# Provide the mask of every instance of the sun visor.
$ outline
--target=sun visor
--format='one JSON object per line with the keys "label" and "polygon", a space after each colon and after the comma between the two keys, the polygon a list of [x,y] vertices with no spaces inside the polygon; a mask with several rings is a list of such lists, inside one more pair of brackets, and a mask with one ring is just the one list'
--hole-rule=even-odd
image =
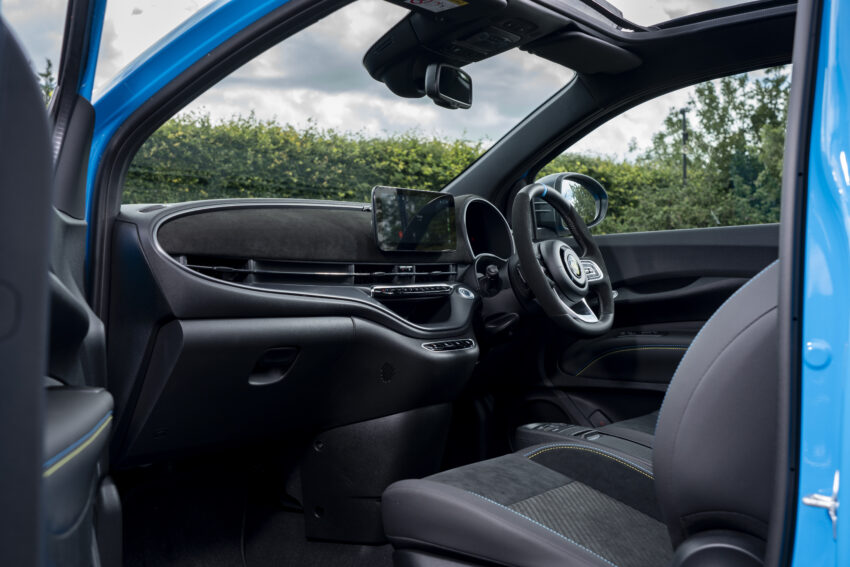
{"label": "sun visor", "polygon": [[529,52],[559,64],[583,74],[616,74],[633,69],[641,65],[642,61],[637,55],[623,48],[578,31],[571,31],[548,37],[522,48]]}

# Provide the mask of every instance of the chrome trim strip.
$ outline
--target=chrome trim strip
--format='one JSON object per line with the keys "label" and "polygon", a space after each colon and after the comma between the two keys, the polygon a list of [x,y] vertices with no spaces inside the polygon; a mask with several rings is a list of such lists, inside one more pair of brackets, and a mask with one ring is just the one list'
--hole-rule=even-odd
{"label": "chrome trim strip", "polygon": [[[470,338],[462,338],[460,339],[447,339],[435,341],[423,342],[420,346],[430,352],[436,353],[445,352],[455,352],[459,351],[468,350],[476,347],[476,344],[474,340]],[[437,350],[433,350],[429,348],[425,345],[431,345],[435,344],[449,342],[453,341],[455,342],[460,341],[468,341],[472,344],[458,348],[445,350],[441,351]]]}
{"label": "chrome trim strip", "polygon": [[598,281],[604,279],[604,275],[601,269],[593,260],[587,259],[581,259],[580,261],[583,267],[588,264],[591,265],[598,275],[594,277],[587,276],[588,282],[594,281]]}
{"label": "chrome trim strip", "polygon": [[467,216],[469,205],[475,201],[480,201],[490,206],[496,212],[503,222],[504,226],[508,233],[511,246],[512,255],[516,250],[512,230],[508,222],[499,209],[488,200],[478,196],[474,196],[466,201],[463,208],[463,212],[464,234],[469,253],[473,259],[473,266],[478,256],[489,255],[498,258],[503,261],[507,262],[509,258],[503,258],[490,252],[486,252],[476,255],[473,250],[469,238]]}
{"label": "chrome trim strip", "polygon": [[370,294],[373,298],[376,290],[379,291],[388,289],[411,288],[443,288],[440,290],[434,289],[440,292],[433,295],[438,296],[446,296],[451,295],[459,284],[455,283],[450,284],[446,283],[426,283],[424,284],[409,284],[387,285],[375,285],[370,288]]}

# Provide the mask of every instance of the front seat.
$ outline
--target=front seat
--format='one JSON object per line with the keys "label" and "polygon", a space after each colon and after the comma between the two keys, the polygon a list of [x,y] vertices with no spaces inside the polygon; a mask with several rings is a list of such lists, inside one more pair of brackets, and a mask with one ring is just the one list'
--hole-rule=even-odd
{"label": "front seat", "polygon": [[[3,411],[15,454],[8,458],[33,463],[33,450],[41,456],[38,467],[24,475],[4,475],[5,484],[23,492],[39,481],[41,507],[30,501],[29,506],[3,534],[12,541],[0,551],[0,564],[9,565],[36,563],[60,567],[120,565],[120,507],[117,491],[110,481],[104,481],[107,443],[111,430],[113,400],[111,394],[93,384],[106,373],[103,326],[88,306],[82,290],[83,273],[81,259],[74,274],[69,266],[74,260],[62,246],[62,228],[75,223],[77,234],[85,235],[85,223],[62,222],[63,213],[52,207],[54,167],[46,107],[27,58],[4,20],[0,17],[0,132],[0,182],[3,228],[0,255],[5,270],[0,279],[0,356],[4,363],[3,381],[28,381],[29,392],[21,386]],[[20,425],[33,415],[39,417],[37,441],[27,437],[27,430]],[[42,523],[37,543],[28,542],[26,532],[36,518]],[[18,499],[2,495],[0,501],[7,506]],[[49,321],[47,337],[41,332],[45,321]],[[45,363],[44,340],[49,346]],[[41,395],[24,398],[38,390]]]}
{"label": "front seat", "polygon": [[616,449],[577,439],[535,446],[516,453],[443,472],[422,480],[405,480],[391,485],[383,495],[384,532],[395,548],[395,565],[411,567],[476,565],[633,567],[670,564],[683,565],[761,565],[767,534],[773,489],[776,446],[778,351],[777,318],[778,262],[759,273],[727,301],[705,325],[682,360],[662,404],[651,458],[642,458],[626,444]]}

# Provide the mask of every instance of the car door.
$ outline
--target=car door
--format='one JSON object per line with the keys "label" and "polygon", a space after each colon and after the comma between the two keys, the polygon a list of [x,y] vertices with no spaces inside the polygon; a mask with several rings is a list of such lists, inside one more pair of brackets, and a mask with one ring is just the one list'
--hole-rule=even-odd
{"label": "car door", "polygon": [[615,327],[603,336],[570,341],[559,350],[559,374],[552,379],[552,384],[565,390],[592,426],[598,426],[640,415],[657,409],[682,356],[706,321],[732,293],[776,258],[778,253],[778,224],[752,226],[608,235],[597,238],[617,295]]}
{"label": "car door", "polygon": [[[616,295],[615,323],[611,331],[597,337],[578,337],[555,333],[550,336],[541,387],[531,392],[526,420],[568,421],[597,427],[657,410],[678,363],[705,322],[733,292],[778,257],[779,176],[790,68],[782,67],[705,82],[652,100],[611,120],[587,138],[633,137],[631,153],[622,158],[582,154],[582,144],[543,167],[538,175],[570,169],[599,179],[609,190],[609,215],[594,232]],[[561,231],[547,203],[535,204],[538,233]],[[648,135],[630,129],[635,116],[645,119],[656,115],[656,129]],[[750,105],[739,107],[731,103],[736,97],[753,99]],[[708,112],[712,104],[720,111]]]}
{"label": "car door", "polygon": [[[30,348],[19,349],[36,376],[21,374],[35,390],[33,400],[39,410],[31,414],[38,419],[34,447],[40,459],[35,478],[39,489],[38,500],[30,501],[27,515],[39,517],[39,529],[34,539],[23,539],[2,548],[18,554],[19,560],[3,561],[8,565],[47,564],[61,566],[120,565],[121,528],[119,500],[109,477],[105,449],[111,432],[112,404],[105,373],[105,336],[103,325],[88,306],[84,276],[87,228],[85,190],[86,168],[94,122],[94,111],[89,101],[105,3],[74,0],[68,3],[57,82],[47,109],[39,95],[28,107],[13,108],[22,95],[11,80],[3,84],[12,87],[12,97],[3,99],[7,120],[2,131],[17,133],[4,157],[9,159],[30,147],[28,158],[19,157],[3,167],[4,174],[26,178],[28,183],[4,183],[4,191],[16,194],[11,188],[26,189],[32,204],[12,202],[2,210],[11,217],[4,230],[17,231],[3,240],[19,247],[33,265],[31,272],[41,270],[42,285],[33,280],[26,296],[40,299],[42,306],[25,305],[31,313],[18,313],[16,319],[32,322],[31,334],[42,321],[45,327]],[[17,73],[27,89],[38,94],[32,70],[19,53],[17,62],[10,60],[11,74]],[[20,403],[16,411],[28,408],[28,401],[4,397]],[[28,37],[26,27],[18,37]],[[5,418],[16,414],[3,412]]]}
{"label": "car door", "polygon": [[798,50],[794,55],[806,63],[792,97],[797,105],[789,123],[789,162],[786,170],[795,176],[786,188],[791,209],[783,219],[789,229],[783,233],[783,280],[779,296],[791,304],[781,322],[781,339],[789,352],[780,374],[787,395],[780,428],[788,427],[788,444],[781,447],[783,460],[777,469],[787,501],[774,512],[775,531],[794,543],[775,550],[777,559],[796,565],[834,566],[847,564],[850,553],[850,526],[838,511],[843,492],[841,470],[848,471],[848,443],[847,382],[850,298],[846,283],[850,269],[848,218],[850,187],[848,119],[850,115],[850,75],[850,48],[845,30],[850,23],[850,2],[828,0],[802,3],[798,30]]}

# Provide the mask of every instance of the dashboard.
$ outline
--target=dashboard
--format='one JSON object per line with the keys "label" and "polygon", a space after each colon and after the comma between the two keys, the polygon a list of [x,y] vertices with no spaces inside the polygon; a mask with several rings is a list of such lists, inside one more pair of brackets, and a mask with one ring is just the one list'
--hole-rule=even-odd
{"label": "dashboard", "polygon": [[[377,241],[371,204],[285,199],[222,200],[164,205],[124,205],[112,228],[108,314],[112,322],[133,322],[109,325],[109,375],[126,377],[111,387],[120,421],[113,450],[115,462],[127,467],[193,448],[232,443],[303,429],[319,430],[451,401],[460,395],[479,357],[479,332],[494,290],[485,273],[490,266],[504,267],[514,250],[508,222],[494,206],[477,196],[454,197],[455,246],[428,251],[382,250]],[[508,284],[499,293],[514,294]]]}
{"label": "dashboard", "polygon": [[479,197],[461,196],[453,202],[451,242],[431,239],[428,246],[439,250],[389,250],[379,242],[375,225],[385,221],[374,219],[373,205],[322,201],[286,200],[243,201],[235,200],[165,206],[152,211],[140,206],[124,206],[122,217],[141,220],[158,257],[198,279],[221,287],[247,289],[291,297],[312,297],[358,304],[368,309],[376,323],[391,323],[401,332],[445,335],[468,327],[478,299],[489,294],[482,278],[488,265],[503,266],[514,251],[509,225],[497,208]]}

